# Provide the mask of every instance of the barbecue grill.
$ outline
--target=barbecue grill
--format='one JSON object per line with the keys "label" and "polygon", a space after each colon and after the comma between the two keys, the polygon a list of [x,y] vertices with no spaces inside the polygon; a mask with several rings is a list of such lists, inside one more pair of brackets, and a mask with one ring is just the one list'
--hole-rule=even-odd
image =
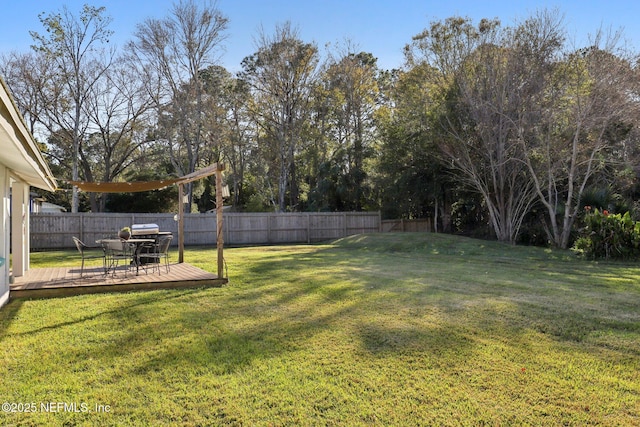
{"label": "barbecue grill", "polygon": [[149,224],[133,224],[131,227],[131,238],[148,239],[157,239],[159,231],[159,225],[151,223]]}

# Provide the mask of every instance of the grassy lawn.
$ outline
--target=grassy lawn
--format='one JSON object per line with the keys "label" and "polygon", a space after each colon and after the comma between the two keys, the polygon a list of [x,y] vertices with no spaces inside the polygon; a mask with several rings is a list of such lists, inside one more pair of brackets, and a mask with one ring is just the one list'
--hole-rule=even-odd
{"label": "grassy lawn", "polygon": [[[571,253],[515,246],[451,236],[415,233],[353,236],[329,244],[226,249],[230,283],[222,288],[94,295],[44,300],[14,300],[0,311],[0,401],[36,406],[36,413],[0,413],[0,425],[245,425],[370,425],[393,426],[426,425],[565,425],[640,426],[640,265],[628,263],[597,263],[576,259]],[[32,254],[32,267],[77,263],[74,252]],[[214,249],[188,249],[184,259],[199,267],[216,272]],[[44,413],[42,404],[58,412]]]}

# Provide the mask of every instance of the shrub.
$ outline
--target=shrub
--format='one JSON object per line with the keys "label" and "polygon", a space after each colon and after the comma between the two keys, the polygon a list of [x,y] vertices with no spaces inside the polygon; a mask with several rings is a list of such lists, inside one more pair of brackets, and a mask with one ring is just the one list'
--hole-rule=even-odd
{"label": "shrub", "polygon": [[580,229],[580,234],[573,247],[591,259],[633,259],[640,258],[640,223],[633,220],[628,211],[624,215],[618,214],[611,214],[606,210],[600,211],[596,209],[592,211],[590,207],[585,206],[584,227]]}

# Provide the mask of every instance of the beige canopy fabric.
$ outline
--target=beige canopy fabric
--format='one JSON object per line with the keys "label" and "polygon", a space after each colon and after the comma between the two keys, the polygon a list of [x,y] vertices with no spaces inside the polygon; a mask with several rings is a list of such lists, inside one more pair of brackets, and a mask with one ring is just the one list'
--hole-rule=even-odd
{"label": "beige canopy fabric", "polygon": [[139,192],[160,189],[176,183],[179,179],[174,179],[170,180],[151,181],[143,182],[110,182],[106,183],[96,182],[68,181],[71,184],[86,192],[109,193]]}
{"label": "beige canopy fabric", "polygon": [[215,174],[219,167],[223,170],[222,166],[219,166],[217,162],[212,165],[179,178],[153,181],[135,182],[95,182],[73,181],[65,181],[85,192],[112,193],[139,192],[162,189],[175,184],[184,184]]}

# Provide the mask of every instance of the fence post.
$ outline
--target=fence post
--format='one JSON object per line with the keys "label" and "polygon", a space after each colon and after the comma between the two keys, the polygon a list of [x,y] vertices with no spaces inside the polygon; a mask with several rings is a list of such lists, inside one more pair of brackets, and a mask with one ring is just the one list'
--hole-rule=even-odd
{"label": "fence post", "polygon": [[80,238],[83,242],[86,240],[84,234],[84,217],[83,213],[78,213],[79,217],[78,216],[79,222],[79,236],[81,236]]}
{"label": "fence post", "polygon": [[340,237],[346,237],[347,235],[347,214],[345,211],[342,216],[343,218],[343,235]]}
{"label": "fence post", "polygon": [[225,234],[226,232],[225,241],[228,243],[226,244],[231,244],[235,243],[230,239],[230,234],[229,217],[227,213],[227,217],[223,224],[224,224]]}

